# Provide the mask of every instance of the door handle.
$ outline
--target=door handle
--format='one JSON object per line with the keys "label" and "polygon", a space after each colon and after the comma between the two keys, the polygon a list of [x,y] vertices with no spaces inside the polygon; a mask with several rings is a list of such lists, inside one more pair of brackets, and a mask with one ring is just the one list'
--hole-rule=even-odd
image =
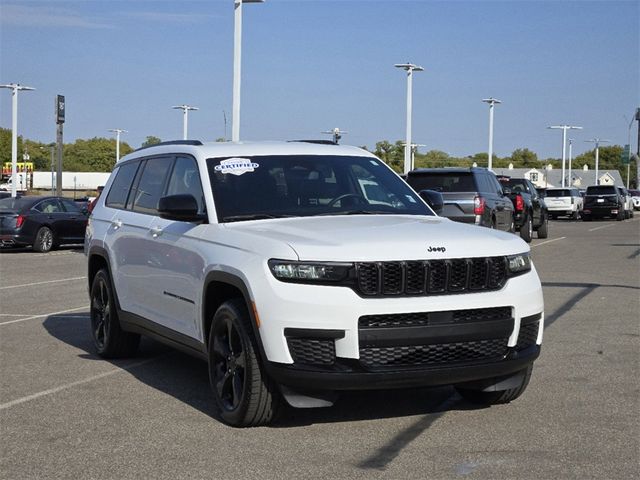
{"label": "door handle", "polygon": [[153,238],[156,238],[162,234],[162,228],[158,227],[152,227],[150,230],[151,233]]}
{"label": "door handle", "polygon": [[112,221],[112,225],[114,229],[115,230],[116,230],[122,227],[123,224],[121,220],[119,219],[117,220]]}

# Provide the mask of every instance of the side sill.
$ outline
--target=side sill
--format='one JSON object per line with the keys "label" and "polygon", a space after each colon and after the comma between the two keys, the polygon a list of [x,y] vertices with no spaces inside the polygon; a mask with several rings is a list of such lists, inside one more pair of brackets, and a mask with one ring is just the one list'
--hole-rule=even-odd
{"label": "side sill", "polygon": [[145,318],[129,312],[118,310],[119,319],[122,329],[128,332],[137,333],[148,337],[202,360],[207,361],[208,357],[207,349],[204,344],[192,338],[151,321]]}

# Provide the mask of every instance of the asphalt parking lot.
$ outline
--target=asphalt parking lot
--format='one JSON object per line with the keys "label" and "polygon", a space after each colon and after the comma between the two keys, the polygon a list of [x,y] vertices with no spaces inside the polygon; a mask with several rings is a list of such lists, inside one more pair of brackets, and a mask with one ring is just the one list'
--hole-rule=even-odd
{"label": "asphalt parking lot", "polygon": [[147,339],[136,358],[108,363],[95,356],[90,338],[84,256],[80,250],[64,249],[48,254],[15,251],[0,253],[0,419],[1,479],[54,478],[136,479],[141,478],[367,478],[478,478],[483,479],[638,478],[640,442],[639,368],[640,336],[640,217],[631,220],[590,222],[552,221],[549,239],[532,242],[532,255],[545,289],[546,328],[543,349],[527,393],[511,404],[481,409],[466,402],[450,388],[348,393],[332,409],[288,410],[274,426],[240,430],[227,427],[214,418],[205,364]]}

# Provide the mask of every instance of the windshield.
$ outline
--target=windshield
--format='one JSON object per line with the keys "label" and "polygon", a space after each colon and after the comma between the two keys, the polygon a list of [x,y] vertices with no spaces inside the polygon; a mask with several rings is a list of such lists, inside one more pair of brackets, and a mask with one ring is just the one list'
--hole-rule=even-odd
{"label": "windshield", "polygon": [[548,189],[546,192],[546,196],[549,197],[572,197],[571,192],[570,190],[562,189],[554,190]]}
{"label": "windshield", "polygon": [[409,186],[377,159],[370,157],[299,155],[261,156],[237,158],[212,158],[207,160],[208,169],[219,221],[226,222],[272,218],[324,215],[381,214],[434,215],[430,210]]}

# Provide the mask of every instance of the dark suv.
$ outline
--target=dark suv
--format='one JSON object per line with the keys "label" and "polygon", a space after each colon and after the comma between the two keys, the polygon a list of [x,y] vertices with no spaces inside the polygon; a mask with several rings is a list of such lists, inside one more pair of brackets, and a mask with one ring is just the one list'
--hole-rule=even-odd
{"label": "dark suv", "polygon": [[597,185],[595,186],[589,186],[586,191],[582,215],[583,221],[589,221],[593,218],[611,217],[621,221],[625,219],[624,204],[624,200],[619,193],[618,189],[614,186]]}
{"label": "dark suv", "polygon": [[502,187],[493,173],[484,168],[436,168],[434,169],[417,169],[409,172],[407,176],[407,183],[417,192],[424,190],[434,190],[440,192],[443,197],[444,205],[441,215],[455,221],[474,224],[514,232],[513,214],[514,208],[509,197],[504,194]]}

